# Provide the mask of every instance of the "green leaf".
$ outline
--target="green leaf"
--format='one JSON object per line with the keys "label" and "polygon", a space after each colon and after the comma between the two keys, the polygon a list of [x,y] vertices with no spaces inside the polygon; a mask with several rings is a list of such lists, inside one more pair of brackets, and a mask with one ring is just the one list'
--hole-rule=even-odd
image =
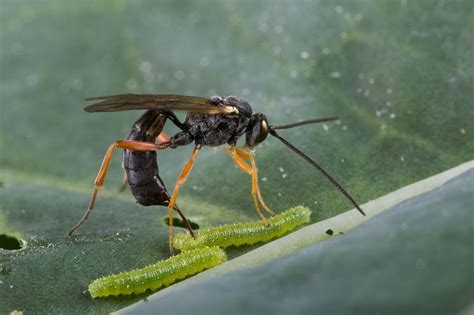
{"label": "green leaf", "polygon": [[215,278],[193,283],[157,294],[147,301],[139,303],[120,312],[122,314],[150,314],[157,310],[169,314],[354,314],[457,314],[471,304],[474,287],[472,280],[472,238],[474,227],[472,212],[474,189],[474,169],[472,168],[441,187],[400,204],[345,234],[328,241],[300,250],[292,255],[251,269],[234,272]]}
{"label": "green leaf", "polygon": [[[105,187],[99,194],[94,212],[73,240],[64,235],[78,221],[88,204],[92,183],[108,145],[124,137],[139,114],[134,112],[89,114],[82,111],[85,97],[122,93],[168,93],[198,95],[239,95],[247,98],[255,110],[266,114],[271,124],[284,124],[304,119],[339,115],[341,124],[305,126],[280,133],[318,162],[362,204],[394,190],[472,159],[474,151],[473,132],[473,67],[472,57],[473,7],[470,1],[440,2],[372,1],[313,1],[289,3],[285,1],[83,1],[71,3],[58,0],[45,1],[0,1],[0,232],[26,241],[25,249],[14,251],[0,250],[0,314],[18,310],[35,313],[102,313],[120,309],[142,297],[131,297],[93,301],[85,290],[90,282],[98,277],[147,265],[167,257],[168,228],[163,221],[167,214],[166,208],[137,206],[128,192],[120,194],[115,191],[122,177],[120,151],[114,155]],[[250,178],[234,167],[230,158],[221,150],[206,149],[200,156],[186,185],[182,188],[179,203],[189,218],[203,228],[216,224],[257,219],[250,196]],[[313,209],[313,223],[349,210],[350,204],[309,166],[275,139],[270,137],[256,152],[263,198],[276,213],[300,204]],[[190,154],[190,147],[159,153],[160,173],[170,189]],[[230,257],[239,256],[252,248],[248,247],[230,251]],[[172,135],[175,129],[167,126],[167,132]]]}

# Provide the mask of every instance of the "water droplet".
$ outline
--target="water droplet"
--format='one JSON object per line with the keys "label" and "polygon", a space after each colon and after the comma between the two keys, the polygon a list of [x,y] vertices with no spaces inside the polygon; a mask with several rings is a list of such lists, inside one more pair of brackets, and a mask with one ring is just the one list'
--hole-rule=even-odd
{"label": "water droplet", "polygon": [[210,61],[208,57],[206,56],[202,56],[204,57],[201,57],[200,61],[200,65],[204,67],[207,67],[210,63]]}
{"label": "water droplet", "polygon": [[279,167],[279,170],[282,174],[284,171],[285,170],[281,167]]}
{"label": "water droplet", "polygon": [[369,78],[368,83],[369,81],[369,84],[373,85],[375,83],[375,79],[373,78]]}
{"label": "water droplet", "polygon": [[386,90],[387,94],[392,94],[392,88],[391,90],[390,88]]}
{"label": "water droplet", "polygon": [[339,78],[341,77],[341,73],[339,72],[331,72],[330,74],[329,72],[329,77],[332,78]]}
{"label": "water droplet", "polygon": [[308,59],[309,55],[310,54],[306,51],[302,51],[300,54],[300,57],[303,59]]}
{"label": "water droplet", "polygon": [[466,132],[464,128],[461,128],[460,131],[463,135],[467,133]]}
{"label": "water droplet", "polygon": [[370,91],[371,90],[367,89],[363,91],[365,92],[362,94],[366,97],[368,97],[370,95]]}
{"label": "water droplet", "polygon": [[286,178],[287,176],[286,172],[285,174],[284,172],[282,175],[282,178]]}
{"label": "water droplet", "polygon": [[179,81],[183,80],[185,78],[185,74],[183,70],[177,70],[174,74],[175,79]]}
{"label": "water droplet", "polygon": [[340,6],[336,6],[335,9],[336,13],[341,14],[345,11],[344,10],[343,7],[339,5]]}
{"label": "water droplet", "polygon": [[348,128],[348,126],[347,125],[343,125],[342,128],[342,130],[346,131]]}
{"label": "water droplet", "polygon": [[135,78],[130,78],[126,81],[126,85],[125,83],[127,89],[131,91],[135,91],[137,89],[138,85],[138,83]]}
{"label": "water droplet", "polygon": [[281,191],[280,193],[279,191],[278,196],[281,197],[282,195]]}
{"label": "water droplet", "polygon": [[150,62],[148,61],[142,61],[139,66],[139,70],[142,72],[147,73],[151,71],[152,66]]}
{"label": "water droplet", "polygon": [[395,119],[396,118],[396,114],[395,113],[391,113],[389,117],[392,119]]}
{"label": "water droplet", "polygon": [[267,182],[267,177],[263,177],[262,179],[261,177],[261,181],[265,182],[266,180]]}
{"label": "water droplet", "polygon": [[365,77],[366,76],[362,73],[359,73],[358,76],[359,79],[364,79]]}
{"label": "water droplet", "polygon": [[404,162],[405,160],[404,156],[401,156],[400,158],[401,162]]}
{"label": "water droplet", "polygon": [[74,79],[72,82],[72,88],[77,91],[78,91],[82,90],[83,84],[83,83],[81,79]]}
{"label": "water droplet", "polygon": [[323,124],[323,128],[326,132],[327,131],[329,130],[329,126],[327,124]]}

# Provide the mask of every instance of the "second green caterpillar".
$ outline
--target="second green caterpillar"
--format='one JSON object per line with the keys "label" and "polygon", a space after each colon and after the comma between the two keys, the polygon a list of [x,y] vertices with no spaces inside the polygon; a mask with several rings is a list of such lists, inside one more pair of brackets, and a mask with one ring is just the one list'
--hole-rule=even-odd
{"label": "second green caterpillar", "polygon": [[188,234],[177,234],[173,243],[174,247],[181,250],[188,250],[199,247],[208,246],[218,246],[222,248],[267,241],[283,235],[300,225],[309,222],[311,213],[309,209],[301,206],[297,206],[278,215],[268,219],[269,225],[265,225],[262,221],[232,224],[216,227],[199,233],[195,240]]}

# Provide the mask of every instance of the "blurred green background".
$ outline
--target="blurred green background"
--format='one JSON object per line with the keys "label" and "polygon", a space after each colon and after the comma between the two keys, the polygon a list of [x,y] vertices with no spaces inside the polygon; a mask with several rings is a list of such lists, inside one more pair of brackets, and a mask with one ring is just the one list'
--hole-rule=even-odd
{"label": "blurred green background", "polygon": [[[0,7],[0,234],[13,235],[28,242],[26,249],[19,251],[0,250],[0,314],[15,309],[49,313],[108,312],[132,303],[138,298],[128,298],[92,301],[85,291],[88,283],[96,277],[145,265],[167,256],[166,209],[138,207],[128,192],[121,194],[115,192],[122,176],[120,151],[114,157],[104,190],[99,196],[95,211],[73,241],[64,235],[85,211],[94,179],[108,144],[126,135],[139,112],[89,114],[82,111],[85,97],[123,93],[168,93],[208,96],[215,95],[237,95],[247,98],[255,110],[266,114],[271,124],[281,124],[314,117],[341,116],[341,123],[302,127],[281,133],[321,164],[361,203],[472,159],[474,151],[473,60],[474,5],[472,1],[216,1],[1,1]],[[199,156],[196,166],[181,193],[179,201],[187,216],[202,227],[220,223],[257,218],[250,197],[250,179],[236,168],[222,150],[209,148]],[[263,197],[277,213],[298,204],[311,207],[315,222],[350,209],[350,205],[318,174],[276,140],[269,138],[256,152]],[[170,188],[190,152],[190,147],[159,153],[160,173]],[[249,249],[234,250],[234,256]],[[175,131],[168,125],[167,133]]]}

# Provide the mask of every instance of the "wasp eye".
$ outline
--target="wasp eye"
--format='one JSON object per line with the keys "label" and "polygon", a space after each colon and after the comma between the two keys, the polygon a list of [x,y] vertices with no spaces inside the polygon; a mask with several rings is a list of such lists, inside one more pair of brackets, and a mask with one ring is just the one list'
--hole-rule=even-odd
{"label": "wasp eye", "polygon": [[246,135],[246,144],[252,147],[257,145],[265,140],[269,132],[268,123],[264,115],[260,113],[255,113],[257,114],[252,115],[251,119],[249,123],[249,129]]}

